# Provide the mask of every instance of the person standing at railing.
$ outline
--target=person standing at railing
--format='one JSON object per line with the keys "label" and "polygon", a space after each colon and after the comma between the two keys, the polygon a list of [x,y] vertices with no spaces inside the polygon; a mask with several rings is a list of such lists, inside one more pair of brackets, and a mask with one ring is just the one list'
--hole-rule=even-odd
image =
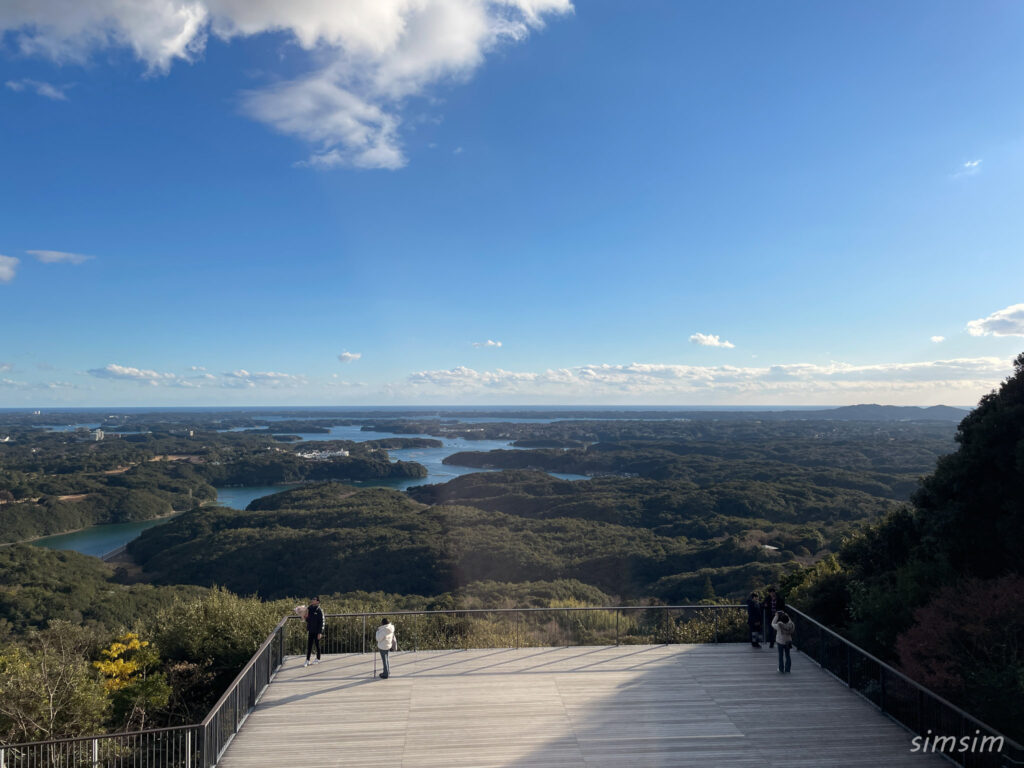
{"label": "person standing at railing", "polygon": [[752,592],[749,597],[746,603],[748,612],[748,625],[752,647],[757,648],[761,648],[760,642],[761,638],[762,622],[762,606],[759,600],[759,596],[756,592]]}
{"label": "person standing at railing", "polygon": [[773,629],[777,634],[778,652],[778,672],[788,674],[791,670],[791,651],[796,625],[784,611],[778,611],[773,618],[771,625]]}
{"label": "person standing at railing", "polygon": [[774,587],[769,587],[767,593],[763,606],[767,625],[766,630],[767,637],[770,648],[774,647],[776,640],[776,631],[772,622],[777,612],[784,610],[785,603],[780,594],[779,596]]}
{"label": "person standing at railing", "polygon": [[318,597],[313,597],[307,609],[306,621],[307,627],[307,652],[304,667],[309,667],[313,648],[316,648],[316,660],[312,663],[319,664],[321,659],[321,649],[320,642],[323,636],[325,618]]}
{"label": "person standing at railing", "polygon": [[386,679],[390,676],[389,655],[390,651],[397,650],[397,639],[395,627],[387,618],[383,618],[381,624],[377,629],[375,637],[382,660],[383,670],[379,675],[382,679]]}

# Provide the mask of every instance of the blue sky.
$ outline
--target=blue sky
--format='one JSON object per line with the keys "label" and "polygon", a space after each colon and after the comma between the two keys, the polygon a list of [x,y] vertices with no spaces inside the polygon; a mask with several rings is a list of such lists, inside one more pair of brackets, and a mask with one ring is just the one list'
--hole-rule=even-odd
{"label": "blue sky", "polygon": [[1024,343],[1024,55],[1024,6],[1014,2],[703,3],[540,0],[377,0],[278,2],[267,0],[99,0],[81,5],[37,0],[0,9],[0,406],[95,405],[628,404],[973,404],[1008,375]]}

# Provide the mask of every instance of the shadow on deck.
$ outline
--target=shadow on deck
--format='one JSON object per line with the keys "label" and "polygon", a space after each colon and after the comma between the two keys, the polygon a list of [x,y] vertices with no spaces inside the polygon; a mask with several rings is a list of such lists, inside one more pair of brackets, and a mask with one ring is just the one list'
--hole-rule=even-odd
{"label": "shadow on deck", "polygon": [[323,664],[303,668],[300,657],[289,657],[221,759],[222,768],[249,768],[286,765],[347,766],[467,767],[503,766],[529,768],[580,766],[604,768],[690,766],[733,768],[852,766],[948,766],[939,755],[910,752],[912,735],[796,651],[790,676],[777,674],[775,651],[740,644],[542,648],[401,652],[392,654],[392,678],[385,681],[374,677],[376,654],[342,654],[325,657]]}

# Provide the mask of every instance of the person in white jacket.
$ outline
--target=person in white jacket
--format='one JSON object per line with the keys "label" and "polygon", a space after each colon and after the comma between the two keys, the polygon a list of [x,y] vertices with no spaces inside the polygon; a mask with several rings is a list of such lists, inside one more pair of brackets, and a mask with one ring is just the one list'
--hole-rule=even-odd
{"label": "person in white jacket", "polygon": [[791,658],[790,653],[793,643],[793,638],[796,628],[795,624],[784,611],[777,611],[771,623],[777,634],[778,658],[778,672],[788,674],[791,670]]}
{"label": "person in white jacket", "polygon": [[395,627],[387,618],[383,618],[381,623],[376,632],[376,642],[382,659],[383,670],[378,677],[386,679],[390,676],[389,653],[392,650],[397,650],[397,641]]}

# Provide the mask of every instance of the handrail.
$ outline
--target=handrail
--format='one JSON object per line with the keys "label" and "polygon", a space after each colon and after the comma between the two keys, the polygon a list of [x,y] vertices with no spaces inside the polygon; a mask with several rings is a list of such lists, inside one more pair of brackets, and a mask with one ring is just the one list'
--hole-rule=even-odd
{"label": "handrail", "polygon": [[211,708],[209,714],[197,725],[204,727],[210,723],[217,712],[229,698],[248,672],[255,664],[262,653],[271,643],[275,639],[277,632],[283,628],[290,616],[285,616],[279,622],[245,665],[215,704]]}
{"label": "handrail", "polygon": [[[669,610],[692,609],[737,609],[747,607],[741,604],[728,604],[708,603],[702,604],[668,605],[648,605],[588,607],[554,607],[474,609],[412,610],[378,611],[351,613],[325,613],[325,618],[351,618],[377,616],[467,614],[468,613],[514,613],[568,611],[578,612],[624,610]],[[285,619],[299,619],[299,616],[291,615]]]}
{"label": "handrail", "polygon": [[174,731],[189,730],[197,728],[197,723],[177,726],[172,726],[132,731],[117,732],[95,735],[67,737],[31,742],[21,742],[14,744],[0,744],[0,750],[15,748],[30,747],[42,745],[57,744],[82,741],[89,741],[99,738],[114,736],[119,737],[136,737],[149,734]]}
{"label": "handrail", "polygon": [[[890,665],[871,654],[791,605],[786,610],[797,614],[803,619],[813,624],[878,665],[888,673],[895,676],[919,691],[931,697],[936,701],[977,725],[994,733],[1002,735],[999,731],[951,702],[922,685]],[[1024,746],[1012,739],[1003,736],[1006,743],[1011,745],[1015,748],[1024,751]]]}

